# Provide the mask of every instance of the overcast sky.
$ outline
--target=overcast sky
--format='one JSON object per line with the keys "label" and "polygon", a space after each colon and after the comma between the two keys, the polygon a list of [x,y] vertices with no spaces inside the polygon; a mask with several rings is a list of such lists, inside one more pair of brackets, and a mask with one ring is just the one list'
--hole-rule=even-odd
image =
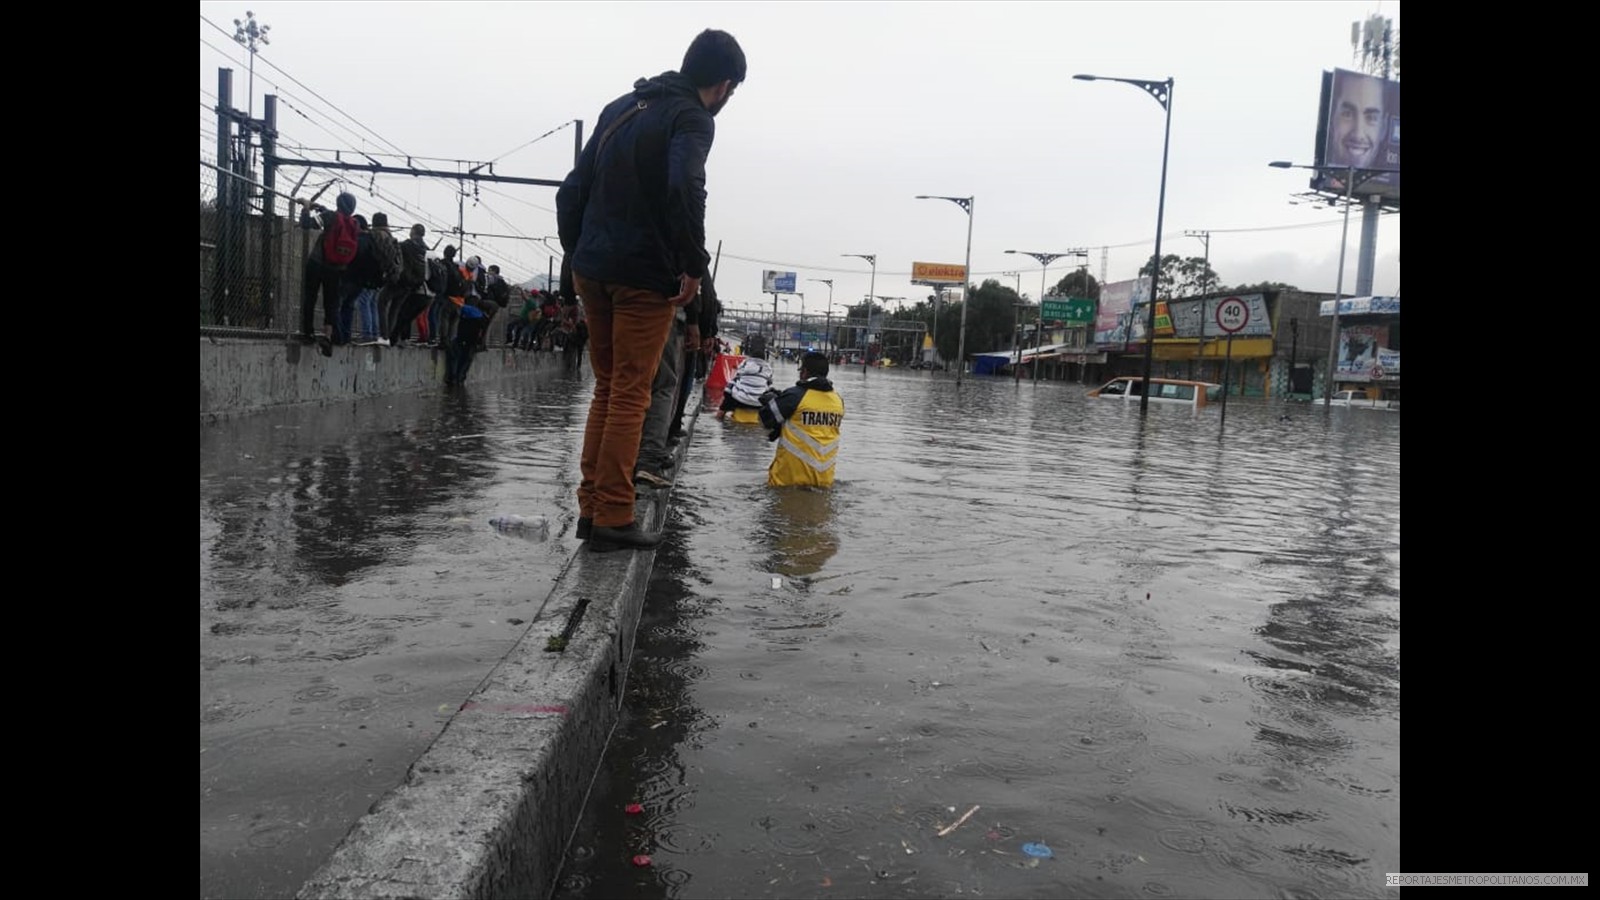
{"label": "overcast sky", "polygon": [[[246,106],[248,52],[232,40],[233,20],[249,10],[272,29],[255,65],[255,111],[269,91],[280,96],[279,127],[286,148],[411,154],[433,169],[494,160],[496,174],[561,179],[573,163],[573,119],[583,119],[587,141],[599,110],[640,78],[677,68],[690,39],[706,26],[730,31],[747,52],[749,78],[719,116],[708,168],[708,250],[722,243],[718,284],[726,304],[763,307],[762,269],[796,270],[808,313],[823,311],[829,288],[808,278],[833,278],[835,306],[868,293],[868,265],[840,254],[877,254],[876,294],[919,299],[929,292],[908,282],[912,261],[962,263],[968,220],[953,203],[912,199],[917,194],[976,196],[971,267],[978,278],[1019,269],[1023,293],[1038,297],[1040,266],[1005,249],[1051,252],[1090,247],[1092,275],[1112,282],[1130,278],[1153,250],[1165,115],[1154,99],[1128,84],[1073,81],[1075,73],[1175,81],[1163,253],[1202,256],[1205,247],[1184,230],[1211,230],[1210,261],[1223,283],[1282,281],[1310,290],[1333,292],[1340,247],[1340,214],[1293,202],[1310,173],[1270,169],[1271,159],[1312,162],[1321,71],[1353,67],[1350,23],[1375,12],[1400,20],[1396,2],[838,3],[643,3],[201,2],[199,6],[202,159],[214,156],[217,68],[234,68],[234,105]],[[392,223],[455,227],[458,206],[450,184],[401,176],[346,175],[365,212],[388,211]],[[554,236],[554,188],[485,184],[464,211],[467,232]],[[519,282],[546,270],[548,256],[536,241],[495,238],[472,247]],[[1380,220],[1374,294],[1399,293],[1399,215]],[[1344,291],[1354,292],[1360,211],[1352,214]],[[1064,258],[1049,272],[1051,285],[1069,269]],[[306,182],[316,186],[334,174],[318,170]]]}

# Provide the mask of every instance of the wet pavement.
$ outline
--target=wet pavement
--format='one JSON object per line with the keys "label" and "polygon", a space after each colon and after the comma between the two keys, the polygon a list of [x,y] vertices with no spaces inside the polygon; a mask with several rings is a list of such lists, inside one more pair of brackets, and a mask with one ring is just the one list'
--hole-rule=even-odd
{"label": "wet pavement", "polygon": [[[1225,436],[1216,411],[1177,410],[1084,399],[1081,385],[971,379],[958,391],[948,376],[852,369],[834,373],[848,410],[839,481],[832,495],[764,488],[772,448],[755,429],[701,420],[674,500],[673,537],[658,553],[621,724],[572,847],[559,896],[1380,896],[1384,871],[1399,871],[1399,414],[1230,400]],[[590,381],[584,376],[539,386],[515,383],[256,415],[201,428],[201,897],[289,896],[355,822],[391,786],[518,637],[575,549],[573,486]],[[487,520],[501,514],[548,517],[549,535],[496,533]]]}
{"label": "wet pavement", "polygon": [[[400,395],[334,406],[290,409],[200,426],[200,869],[201,897],[290,897],[373,802],[395,785],[474,688],[522,634],[574,550],[577,453],[592,383],[584,374],[539,384],[528,378],[470,387],[452,394]],[[499,533],[488,520],[504,514],[547,518],[549,529]]]}
{"label": "wet pavement", "polygon": [[702,420],[675,495],[674,535],[658,553],[624,712],[568,858],[558,897],[1378,897],[1399,865],[1399,413],[1230,399],[1225,435],[1216,408],[1199,412],[1156,406],[1142,422],[1136,404],[1086,399],[1080,385],[971,379],[958,391],[948,377],[854,369],[835,373],[848,413],[834,493],[770,492],[761,482],[772,448],[755,429]]}

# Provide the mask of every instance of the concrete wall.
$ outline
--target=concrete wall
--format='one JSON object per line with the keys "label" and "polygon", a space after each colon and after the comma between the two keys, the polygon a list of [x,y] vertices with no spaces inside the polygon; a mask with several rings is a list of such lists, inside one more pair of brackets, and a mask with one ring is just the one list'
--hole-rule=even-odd
{"label": "concrete wall", "polygon": [[[200,413],[202,418],[233,414],[299,403],[337,401],[432,388],[443,389],[445,353],[421,348],[335,346],[331,357],[324,357],[315,345],[304,345],[297,341],[254,340],[200,336]],[[560,372],[564,357],[558,353],[492,349],[478,353],[467,378],[472,383],[533,373],[554,375]]]}

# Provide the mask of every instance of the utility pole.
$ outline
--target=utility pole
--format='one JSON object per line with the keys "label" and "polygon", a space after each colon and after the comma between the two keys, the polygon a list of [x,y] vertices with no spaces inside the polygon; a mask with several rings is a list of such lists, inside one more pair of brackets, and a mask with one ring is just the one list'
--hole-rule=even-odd
{"label": "utility pole", "polygon": [[1203,354],[1204,356],[1207,300],[1213,287],[1209,265],[1209,244],[1211,233],[1207,230],[1186,230],[1183,234],[1202,240],[1205,248],[1205,261],[1207,284],[1201,302],[1199,341],[1196,356],[1200,360],[1197,364],[1203,375]]}
{"label": "utility pole", "polygon": [[875,287],[876,254],[841,254],[841,256],[848,257],[861,258],[869,262],[871,269],[871,277],[869,283],[869,292],[867,296],[866,311],[866,326],[862,331],[863,338],[861,350],[862,354],[862,369],[864,375],[867,370],[868,347],[871,335],[870,331],[872,322],[872,306]]}
{"label": "utility pole", "polygon": [[826,321],[827,338],[829,345],[829,353],[830,359],[836,350],[836,341],[832,333],[831,318],[831,309],[833,289],[833,279],[819,279],[813,278],[807,280],[825,284],[828,288],[829,292],[829,296],[827,308]]}

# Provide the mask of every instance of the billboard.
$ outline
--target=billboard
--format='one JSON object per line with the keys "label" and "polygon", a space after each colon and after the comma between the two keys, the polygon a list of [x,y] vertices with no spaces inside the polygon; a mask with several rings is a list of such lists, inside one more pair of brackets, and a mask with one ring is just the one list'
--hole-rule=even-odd
{"label": "billboard", "polygon": [[[1167,304],[1170,308],[1174,335],[1180,338],[1224,338],[1226,334],[1217,322],[1216,316],[1217,306],[1228,297],[1214,297],[1201,300],[1187,300],[1173,301]],[[1235,337],[1268,337],[1272,335],[1271,323],[1264,295],[1259,293],[1237,295],[1249,308],[1248,324],[1235,333]],[[1160,319],[1158,314],[1158,336],[1168,336],[1159,334]]]}
{"label": "billboard", "polygon": [[[1150,280],[1147,276],[1136,279],[1102,285],[1095,325],[1095,343],[1101,345],[1124,345],[1131,340],[1142,339],[1144,323],[1134,324],[1136,304],[1148,303]],[[1132,335],[1133,330],[1141,337],[1137,338]]]}
{"label": "billboard", "polygon": [[764,270],[762,277],[762,293],[796,293],[797,274],[793,272],[783,272],[771,270]]}
{"label": "billboard", "polygon": [[1388,326],[1366,325],[1341,327],[1339,338],[1339,353],[1336,366],[1338,378],[1345,380],[1376,380],[1387,377],[1397,378],[1399,374],[1399,353],[1384,346],[1388,337]]}
{"label": "billboard", "polygon": [[[1398,202],[1400,195],[1400,83],[1363,73],[1336,69],[1324,74],[1315,151],[1315,164],[1320,167],[1336,168],[1353,166],[1358,169],[1377,170],[1383,172],[1364,181],[1357,180],[1356,196],[1381,195],[1384,199]],[[1316,172],[1311,182],[1313,189],[1337,193],[1345,193],[1344,177],[1335,171]]]}
{"label": "billboard", "polygon": [[937,284],[966,284],[965,266],[958,264],[943,264],[919,262],[913,262],[911,281],[916,283]]}
{"label": "billboard", "polygon": [[[1396,296],[1369,296],[1363,297],[1343,298],[1339,300],[1339,316],[1386,314],[1400,315],[1400,298]],[[1320,316],[1332,316],[1334,300],[1320,302],[1319,310]]]}

